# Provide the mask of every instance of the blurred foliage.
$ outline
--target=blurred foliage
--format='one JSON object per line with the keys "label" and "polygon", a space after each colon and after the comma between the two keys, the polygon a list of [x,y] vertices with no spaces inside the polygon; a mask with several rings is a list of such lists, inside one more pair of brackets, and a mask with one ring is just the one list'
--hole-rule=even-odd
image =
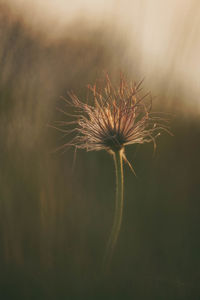
{"label": "blurred foliage", "polygon": [[[154,110],[158,109],[171,114],[171,127],[174,137],[166,135],[161,136],[157,143],[157,150],[153,156],[153,145],[133,146],[127,149],[127,157],[132,162],[138,176],[134,177],[129,168],[125,165],[125,205],[122,228],[113,260],[110,274],[103,279],[100,274],[102,260],[113,217],[115,178],[113,162],[109,154],[102,152],[78,152],[74,169],[72,169],[73,151],[51,153],[56,148],[67,140],[47,125],[65,116],[56,111],[56,106],[63,107],[59,96],[66,96],[68,90],[75,90],[82,98],[86,97],[86,85],[93,82],[106,70],[117,77],[117,72],[122,66],[125,73],[132,73],[120,60],[124,45],[120,45],[103,26],[98,31],[80,32],[80,25],[73,24],[73,33],[60,42],[49,44],[43,41],[41,37],[32,35],[21,19],[11,17],[8,9],[2,6],[0,17],[0,35],[1,39],[0,58],[0,163],[0,265],[1,299],[168,299],[197,299],[200,294],[199,283],[200,260],[199,223],[200,196],[199,179],[200,120],[189,114],[180,87],[173,95],[169,95],[167,84],[160,86],[157,91],[159,95]],[[161,104],[159,99],[166,99],[165,105]],[[181,108],[177,109],[175,102],[180,104]]]}

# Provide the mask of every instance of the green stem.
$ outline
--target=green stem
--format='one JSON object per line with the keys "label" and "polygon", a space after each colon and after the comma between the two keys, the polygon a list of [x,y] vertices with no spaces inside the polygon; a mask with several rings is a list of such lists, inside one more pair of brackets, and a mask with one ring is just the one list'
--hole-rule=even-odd
{"label": "green stem", "polygon": [[124,183],[123,174],[123,161],[122,152],[124,150],[121,150],[117,152],[113,153],[115,166],[116,176],[116,192],[115,209],[114,220],[111,232],[108,243],[104,260],[104,268],[109,268],[114,249],[116,245],[121,226],[122,221],[123,207],[123,187]]}

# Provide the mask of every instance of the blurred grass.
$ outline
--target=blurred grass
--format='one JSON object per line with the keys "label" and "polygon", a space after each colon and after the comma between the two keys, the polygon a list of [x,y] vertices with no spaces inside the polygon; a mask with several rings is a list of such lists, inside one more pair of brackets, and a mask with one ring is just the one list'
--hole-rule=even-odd
{"label": "blurred grass", "polygon": [[[189,111],[180,85],[175,82],[171,96],[166,84],[157,88],[159,98],[155,100],[154,110],[158,109],[172,114],[171,127],[174,137],[164,135],[159,138],[156,154],[153,158],[153,145],[135,146],[127,148],[127,157],[134,165],[138,178],[135,178],[127,166],[125,168],[125,207],[122,228],[118,244],[113,258],[112,271],[108,277],[99,279],[102,259],[112,222],[114,199],[114,168],[112,160],[106,152],[92,153],[79,152],[73,173],[72,168],[73,152],[70,150],[63,154],[50,152],[64,142],[58,132],[54,132],[47,124],[64,117],[56,112],[56,106],[63,105],[58,101],[60,95],[65,96],[68,90],[72,89],[84,99],[86,84],[93,82],[105,69],[115,75],[124,64],[120,59],[124,45],[117,42],[103,26],[98,32],[79,32],[74,24],[74,34],[58,43],[48,45],[38,36],[32,36],[22,21],[8,18],[9,13],[5,7],[1,12],[0,21],[2,43],[0,53],[0,136],[1,140],[0,151],[0,235],[1,299],[168,299],[198,299],[200,292],[198,284],[200,266],[199,255],[200,247],[199,238],[199,178],[200,120]],[[123,71],[133,74],[126,64]],[[160,100],[166,99],[165,105]],[[109,47],[109,40],[113,47]]]}

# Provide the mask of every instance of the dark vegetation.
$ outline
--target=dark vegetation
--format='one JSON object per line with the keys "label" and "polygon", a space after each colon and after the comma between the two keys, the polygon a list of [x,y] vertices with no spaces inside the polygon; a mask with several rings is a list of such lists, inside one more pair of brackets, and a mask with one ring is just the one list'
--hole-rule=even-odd
{"label": "dark vegetation", "polygon": [[[180,84],[174,82],[173,91],[170,95],[166,84],[157,88],[158,97],[155,102],[154,110],[158,109],[171,114],[171,127],[174,137],[163,135],[158,140],[156,153],[153,157],[153,146],[149,145],[128,147],[127,157],[132,162],[138,176],[137,179],[125,166],[125,207],[122,228],[113,260],[110,274],[105,278],[100,278],[101,264],[111,224],[114,201],[114,169],[112,160],[106,152],[79,152],[74,170],[72,171],[73,151],[51,153],[54,149],[66,141],[58,132],[46,126],[54,121],[66,117],[56,111],[56,106],[62,107],[61,95],[66,96],[68,90],[73,90],[83,98],[86,94],[85,86],[100,76],[105,69],[117,77],[119,69],[136,76],[138,70],[136,62],[134,72],[130,71],[122,55],[124,45],[111,36],[112,30],[101,28],[94,32],[86,28],[80,29],[80,23],[71,25],[70,31],[73,27],[73,34],[66,33],[66,37],[59,41],[46,43],[42,35],[34,35],[21,19],[13,17],[7,8],[2,6],[0,16],[0,155],[0,299],[137,299],[168,300],[199,299],[200,251],[200,229],[199,220],[200,198],[199,178],[200,122],[194,113],[189,113]],[[165,106],[161,100],[165,98]]]}

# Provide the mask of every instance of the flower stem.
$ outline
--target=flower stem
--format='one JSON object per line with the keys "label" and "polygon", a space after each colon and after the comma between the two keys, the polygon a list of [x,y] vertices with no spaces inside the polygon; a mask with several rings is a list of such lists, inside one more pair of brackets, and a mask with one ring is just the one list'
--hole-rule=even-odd
{"label": "flower stem", "polygon": [[122,221],[123,207],[123,187],[124,183],[123,174],[123,149],[119,151],[118,151],[113,154],[115,166],[116,176],[116,192],[115,209],[113,225],[107,246],[106,252],[104,260],[104,268],[108,269],[109,268],[113,253],[114,249],[116,245],[121,226]]}

